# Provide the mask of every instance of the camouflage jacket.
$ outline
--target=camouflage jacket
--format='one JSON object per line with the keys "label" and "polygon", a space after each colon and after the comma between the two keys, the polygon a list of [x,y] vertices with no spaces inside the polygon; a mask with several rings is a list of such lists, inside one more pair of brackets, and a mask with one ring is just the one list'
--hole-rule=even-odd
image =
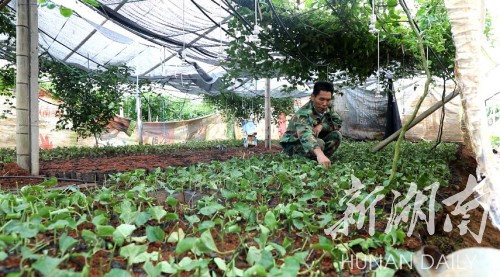
{"label": "camouflage jacket", "polygon": [[312,153],[314,149],[319,147],[317,139],[314,135],[313,127],[321,123],[322,125],[322,133],[324,132],[328,133],[332,131],[340,129],[342,122],[342,120],[338,114],[334,112],[331,108],[325,112],[322,116],[315,110],[311,101],[310,101],[299,109],[291,119],[288,125],[287,130],[281,138],[280,143],[283,146],[290,143],[294,144],[300,142],[302,145],[306,153],[311,152]]}

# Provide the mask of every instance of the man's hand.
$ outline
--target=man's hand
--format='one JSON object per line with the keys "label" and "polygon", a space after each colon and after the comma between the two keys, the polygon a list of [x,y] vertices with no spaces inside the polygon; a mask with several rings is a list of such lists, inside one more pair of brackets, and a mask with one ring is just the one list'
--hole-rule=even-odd
{"label": "man's hand", "polygon": [[323,126],[322,128],[322,124],[317,124],[319,125],[314,126],[313,130],[314,136],[318,137],[318,136],[322,130]]}
{"label": "man's hand", "polygon": [[325,155],[324,154],[320,148],[316,148],[315,150],[314,148],[314,153],[316,154],[317,162],[322,165],[326,168],[328,168],[331,166],[331,162],[327,156]]}

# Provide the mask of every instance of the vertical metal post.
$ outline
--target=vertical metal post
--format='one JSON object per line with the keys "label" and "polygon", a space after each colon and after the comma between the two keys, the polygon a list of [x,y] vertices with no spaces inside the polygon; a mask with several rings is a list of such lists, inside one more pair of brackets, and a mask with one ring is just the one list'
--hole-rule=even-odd
{"label": "vertical metal post", "polygon": [[37,0],[17,0],[16,49],[16,62],[17,66],[16,81],[16,152],[17,162],[19,166],[27,170],[33,175],[39,175],[39,128],[38,105],[38,19]]}
{"label": "vertical metal post", "polygon": [[271,107],[270,86],[270,78],[266,78],[265,87],[265,148],[270,149],[271,147]]}
{"label": "vertical metal post", "polygon": [[143,137],[142,120],[142,116],[141,101],[139,87],[139,78],[137,74],[136,85],[136,107],[137,119],[138,137],[138,141],[139,145],[142,145],[143,143]]}

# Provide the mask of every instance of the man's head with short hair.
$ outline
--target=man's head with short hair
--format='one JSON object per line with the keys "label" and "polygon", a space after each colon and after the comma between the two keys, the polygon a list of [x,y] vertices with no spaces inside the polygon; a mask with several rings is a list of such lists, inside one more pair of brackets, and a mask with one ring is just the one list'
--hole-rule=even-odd
{"label": "man's head with short hair", "polygon": [[312,94],[315,96],[317,96],[318,95],[320,91],[325,91],[333,93],[334,88],[332,83],[325,81],[317,81],[314,85]]}
{"label": "man's head with short hair", "polygon": [[316,111],[321,114],[327,111],[329,104],[329,103],[332,99],[333,93],[333,84],[329,82],[321,81],[319,81],[315,83],[311,97],[311,100],[313,104]]}

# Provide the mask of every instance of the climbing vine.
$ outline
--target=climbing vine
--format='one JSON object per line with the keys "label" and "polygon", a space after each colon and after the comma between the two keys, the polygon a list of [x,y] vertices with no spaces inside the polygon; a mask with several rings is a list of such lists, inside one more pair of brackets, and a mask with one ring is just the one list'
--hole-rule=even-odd
{"label": "climbing vine", "polygon": [[[257,37],[253,36],[255,10],[253,1],[240,0],[235,2],[240,5],[233,12],[236,16],[230,21],[228,31],[236,39],[231,42],[227,51],[229,56],[226,66],[229,72],[228,85],[237,84],[242,75],[253,78],[270,77],[282,77],[294,85],[298,85],[319,80],[345,81],[345,85],[357,84],[374,74],[380,67],[383,72],[390,71],[395,78],[420,73],[418,65],[420,58],[416,40],[408,24],[406,15],[399,9],[394,9],[398,0],[375,1],[375,8],[372,1],[349,0],[343,1],[321,0],[305,0],[304,7],[298,8],[293,1],[260,0],[257,15],[257,23],[262,29]],[[425,39],[431,73],[436,76],[451,75],[453,66],[454,49],[452,41],[450,27],[442,1],[432,0],[419,0],[420,7],[415,17],[420,23],[420,31]],[[377,19],[373,25],[373,15]]]}
{"label": "climbing vine", "polygon": [[4,36],[4,37],[0,46],[0,58],[7,62],[0,69],[0,96],[3,102],[1,103],[3,108],[0,112],[0,119],[5,117],[8,114],[12,114],[12,110],[14,107],[14,98],[15,74],[15,70],[14,66],[15,58],[13,51],[15,48],[15,36],[14,13],[8,8],[4,7],[3,9],[0,9],[0,35]]}

